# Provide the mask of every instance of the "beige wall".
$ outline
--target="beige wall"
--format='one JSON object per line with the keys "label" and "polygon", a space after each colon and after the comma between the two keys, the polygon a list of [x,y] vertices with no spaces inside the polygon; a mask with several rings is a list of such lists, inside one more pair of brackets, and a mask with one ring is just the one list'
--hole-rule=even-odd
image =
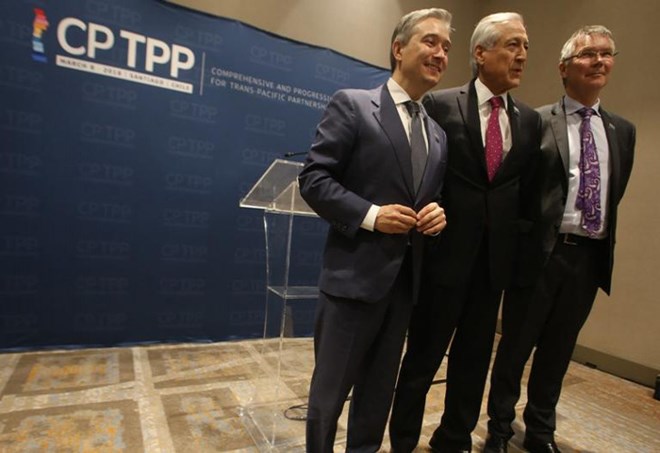
{"label": "beige wall", "polygon": [[515,94],[533,106],[554,102],[563,92],[557,69],[557,62],[561,46],[575,29],[585,24],[604,24],[613,31],[619,52],[611,78],[601,97],[603,107],[629,119],[637,125],[637,142],[634,167],[627,191],[620,207],[612,297],[599,292],[594,308],[578,340],[582,346],[659,370],[660,366],[660,303],[657,285],[660,281],[660,215],[657,207],[660,203],[660,154],[652,143],[660,143],[660,84],[658,80],[660,72],[659,50],[650,38],[660,16],[660,3],[655,0],[622,1],[618,0],[556,0],[552,2],[533,2],[522,0],[492,0],[484,3],[483,15],[502,9],[517,11],[524,15],[531,43],[528,65],[524,81]]}
{"label": "beige wall", "polygon": [[[432,7],[442,7],[450,11],[462,11],[454,16],[454,29],[461,30],[463,35],[472,29],[479,14],[478,2],[463,2],[459,0],[451,0],[441,3],[428,0],[335,0],[331,1],[309,0],[169,0],[170,2],[224,17],[232,18],[291,39],[328,48],[378,66],[389,68],[389,44],[394,26],[403,14],[416,9]],[[458,84],[470,75],[467,60],[469,43],[464,40],[454,43],[452,53],[460,64],[449,67],[445,81]]]}
{"label": "beige wall", "polygon": [[434,6],[446,8],[454,14],[453,48],[448,71],[440,86],[447,87],[464,83],[470,75],[468,63],[468,43],[474,24],[484,15],[497,11],[518,11],[525,17],[531,44],[528,65],[522,86],[513,94],[533,107],[556,101],[563,92],[556,67],[560,48],[572,31],[582,25],[600,23],[609,27],[614,32],[619,52],[610,84],[602,94],[603,106],[633,121],[638,129],[635,166],[627,192],[620,209],[616,263],[612,297],[600,293],[591,316],[581,334],[579,344],[588,348],[658,370],[660,366],[660,308],[655,285],[660,279],[660,212],[657,208],[660,191],[660,154],[651,143],[660,143],[660,76],[659,47],[652,38],[660,12],[658,0],[556,0],[552,2],[531,2],[527,0],[431,1],[409,0],[334,0],[330,2],[314,0],[173,0],[172,2],[225,17],[233,18],[285,37],[325,47],[380,66],[389,67],[388,46],[392,29],[401,15],[415,9]]}

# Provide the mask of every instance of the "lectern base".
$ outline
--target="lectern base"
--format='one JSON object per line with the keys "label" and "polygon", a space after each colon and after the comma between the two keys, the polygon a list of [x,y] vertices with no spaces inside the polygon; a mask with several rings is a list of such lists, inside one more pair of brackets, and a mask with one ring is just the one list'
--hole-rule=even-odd
{"label": "lectern base", "polygon": [[259,451],[268,452],[305,452],[305,421],[291,420],[285,418],[284,411],[291,405],[283,403],[274,403],[258,407],[250,407],[241,415],[241,420],[246,430],[253,439]]}
{"label": "lectern base", "polygon": [[[245,409],[241,416],[241,421],[260,452],[283,452],[290,453],[305,452],[305,420],[291,420],[284,415],[293,404],[281,402],[257,407],[253,406]],[[337,431],[335,447],[339,451],[344,449],[346,436],[345,424],[340,421]]]}
{"label": "lectern base", "polygon": [[[306,408],[310,380],[314,362],[312,338],[272,338],[274,339],[259,340],[255,347],[258,352],[257,357],[266,373],[263,378],[251,381],[250,389],[246,389],[245,396],[238,410],[241,422],[245,430],[251,437],[260,452],[305,452]],[[349,405],[347,401],[338,423],[336,442],[337,451],[344,450]]]}

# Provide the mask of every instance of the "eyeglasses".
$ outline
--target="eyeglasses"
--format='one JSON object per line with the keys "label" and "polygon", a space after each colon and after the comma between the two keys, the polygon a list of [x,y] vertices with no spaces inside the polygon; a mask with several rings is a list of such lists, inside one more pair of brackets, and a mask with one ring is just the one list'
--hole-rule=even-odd
{"label": "eyeglasses", "polygon": [[611,50],[602,50],[584,49],[576,54],[568,57],[563,60],[566,61],[574,58],[580,60],[591,60],[591,61],[595,60],[599,57],[603,60],[613,60],[616,55],[618,55],[618,52],[614,52]]}

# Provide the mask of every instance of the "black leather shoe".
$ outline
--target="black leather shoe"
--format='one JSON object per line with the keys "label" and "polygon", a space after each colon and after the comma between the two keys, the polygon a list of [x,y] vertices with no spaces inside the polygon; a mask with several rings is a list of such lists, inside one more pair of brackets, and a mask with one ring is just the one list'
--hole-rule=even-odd
{"label": "black leather shoe", "polygon": [[470,450],[461,450],[438,445],[438,443],[437,442],[433,442],[433,438],[429,443],[430,448],[432,453],[470,453]]}
{"label": "black leather shoe", "polygon": [[508,440],[504,438],[494,435],[489,434],[487,438],[485,443],[483,453],[507,453],[508,449]]}
{"label": "black leather shoe", "polygon": [[554,440],[547,442],[540,441],[532,438],[525,438],[523,445],[524,448],[531,453],[561,453],[556,444]]}
{"label": "black leather shoe", "polygon": [[450,446],[442,443],[438,438],[434,432],[434,435],[430,438],[429,442],[429,446],[433,453],[470,453],[470,449],[459,449],[454,446]]}
{"label": "black leather shoe", "polygon": [[431,452],[436,453],[470,453],[470,451],[468,450],[460,450],[441,448],[436,448],[432,446],[430,446],[431,450]]}

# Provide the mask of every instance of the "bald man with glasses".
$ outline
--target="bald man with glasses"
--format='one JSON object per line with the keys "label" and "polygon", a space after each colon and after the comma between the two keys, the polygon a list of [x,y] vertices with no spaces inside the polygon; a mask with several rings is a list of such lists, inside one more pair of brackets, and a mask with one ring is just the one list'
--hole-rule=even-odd
{"label": "bald man with glasses", "polygon": [[520,275],[521,287],[506,292],[503,305],[502,334],[492,372],[488,405],[489,423],[485,452],[506,452],[508,440],[514,435],[511,425],[515,417],[515,407],[520,395],[520,382],[526,362],[536,346],[527,388],[528,399],[523,415],[526,430],[523,447],[533,453],[560,452],[553,436],[556,429],[556,409],[562,385],[579,333],[591,310],[598,288],[610,294],[618,207],[627,185],[632,168],[635,143],[635,128],[632,123],[602,108],[599,95],[607,83],[617,55],[612,33],[604,26],[585,26],[576,31],[562,47],[559,69],[566,93],[558,103],[539,108],[543,125],[542,156],[537,177],[540,214],[532,233],[534,247],[524,254],[526,275]]}

